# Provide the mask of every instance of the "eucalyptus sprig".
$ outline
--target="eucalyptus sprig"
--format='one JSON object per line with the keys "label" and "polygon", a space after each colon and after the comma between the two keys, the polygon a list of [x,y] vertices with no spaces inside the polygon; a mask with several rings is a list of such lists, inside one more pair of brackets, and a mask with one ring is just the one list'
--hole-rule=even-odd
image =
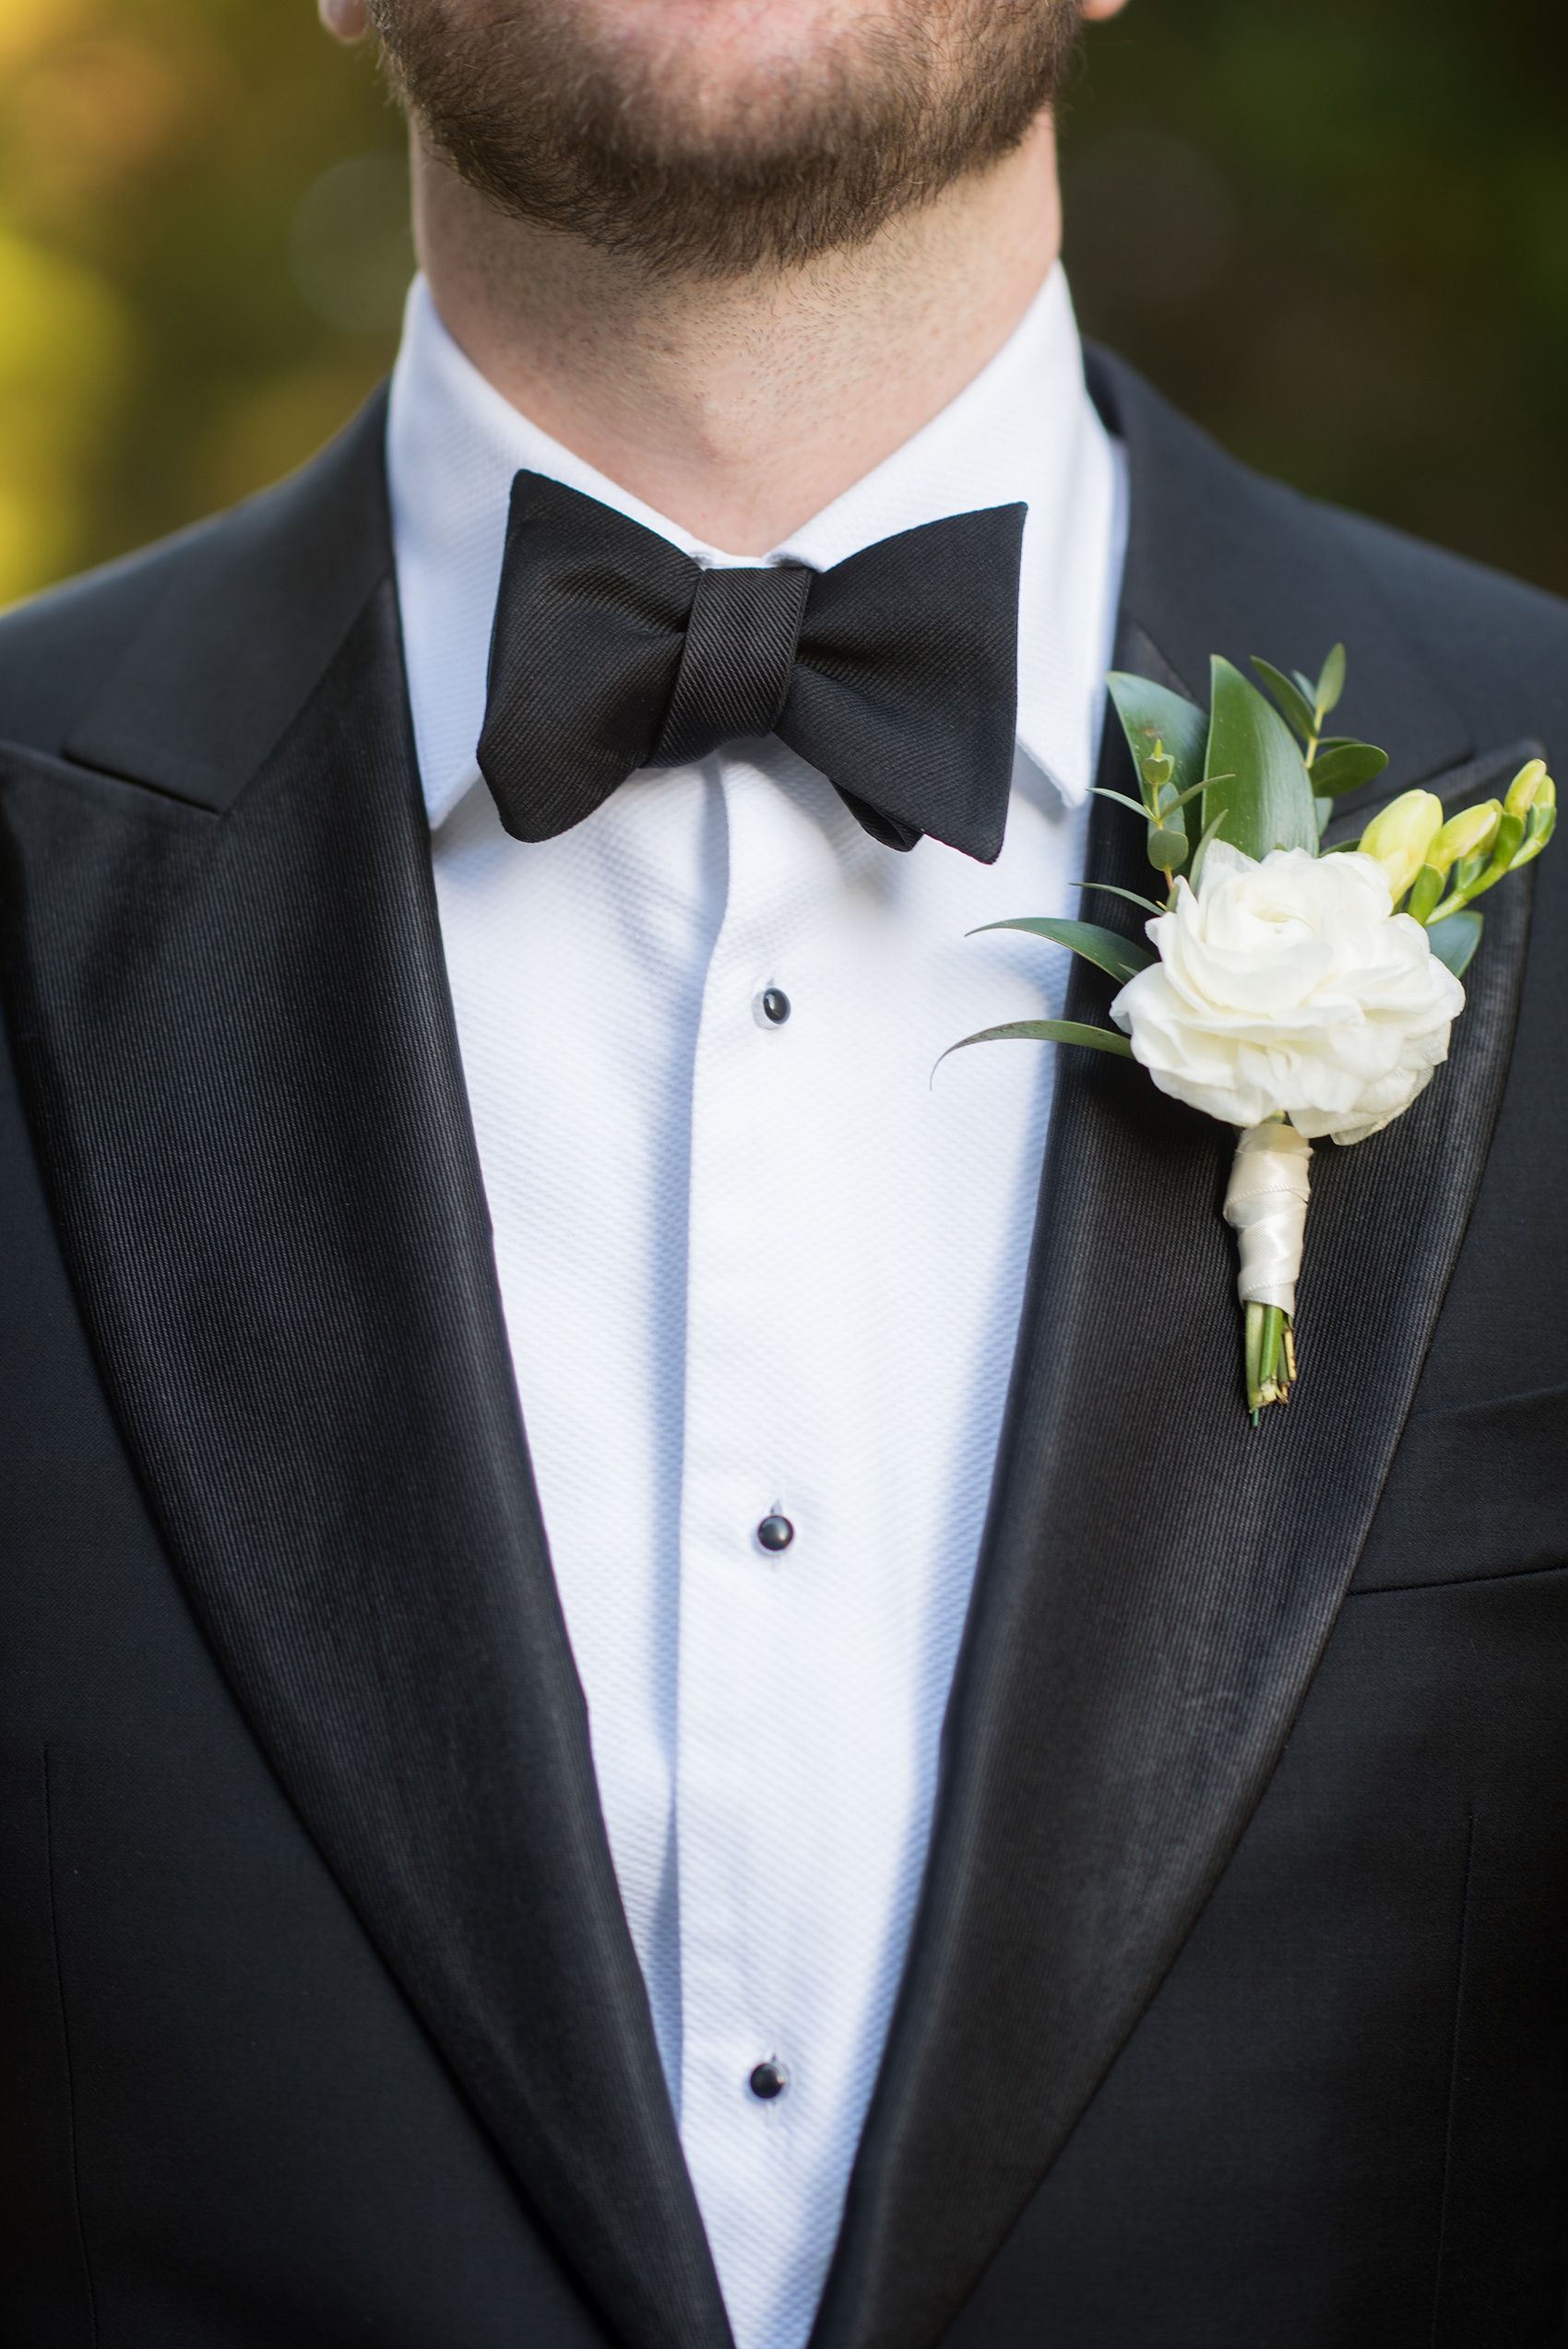
{"label": "eucalyptus sprig", "polygon": [[1327,656],[1314,685],[1299,670],[1289,676],[1260,657],[1253,656],[1252,664],[1303,746],[1303,763],[1311,779],[1320,836],[1332,815],[1334,800],[1374,779],[1389,765],[1386,753],[1354,737],[1326,735],[1324,723],[1341,700],[1348,670],[1344,644],[1336,644]]}

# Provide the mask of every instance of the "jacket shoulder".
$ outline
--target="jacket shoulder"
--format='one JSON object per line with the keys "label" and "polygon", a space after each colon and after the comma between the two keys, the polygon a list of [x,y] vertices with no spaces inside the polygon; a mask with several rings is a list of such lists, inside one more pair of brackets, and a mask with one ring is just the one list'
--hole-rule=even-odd
{"label": "jacket shoulder", "polygon": [[[23,603],[0,617],[0,740],[58,755],[106,691],[122,704],[137,697],[136,676],[143,652],[188,639],[207,649],[229,695],[269,690],[269,671],[291,670],[315,657],[314,636],[337,625],[391,565],[384,459],[386,401],[382,392],[324,451],[297,473],[233,509]],[[160,713],[143,709],[138,715],[156,726]]]}
{"label": "jacket shoulder", "polygon": [[76,578],[0,613],[0,739],[57,754],[76,719],[92,698],[152,609],[185,572],[201,564],[202,553],[227,518],[220,516]]}
{"label": "jacket shoulder", "polygon": [[1568,600],[1361,516],[1336,508],[1321,508],[1407,625],[1424,644],[1455,695],[1471,711],[1481,734],[1505,732],[1521,694],[1539,698],[1556,721],[1557,745],[1568,743]]}

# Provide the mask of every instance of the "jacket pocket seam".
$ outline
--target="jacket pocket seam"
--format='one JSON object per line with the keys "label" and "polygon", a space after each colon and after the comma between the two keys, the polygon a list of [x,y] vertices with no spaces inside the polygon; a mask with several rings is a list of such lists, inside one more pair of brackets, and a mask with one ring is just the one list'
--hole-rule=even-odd
{"label": "jacket pocket seam", "polygon": [[1530,1566],[1512,1567],[1491,1572],[1482,1572],[1460,1576],[1417,1577],[1398,1584],[1379,1583],[1358,1589],[1352,1585],[1347,1592],[1347,1600],[1363,1601],[1416,1591],[1451,1590],[1533,1579],[1568,1571],[1568,1557]]}
{"label": "jacket pocket seam", "polygon": [[1524,1390],[1512,1390],[1467,1398],[1462,1401],[1413,1408],[1407,1422],[1406,1434],[1423,1425],[1509,1407],[1525,1408],[1559,1396],[1568,1406],[1568,1382],[1554,1381],[1538,1387]]}

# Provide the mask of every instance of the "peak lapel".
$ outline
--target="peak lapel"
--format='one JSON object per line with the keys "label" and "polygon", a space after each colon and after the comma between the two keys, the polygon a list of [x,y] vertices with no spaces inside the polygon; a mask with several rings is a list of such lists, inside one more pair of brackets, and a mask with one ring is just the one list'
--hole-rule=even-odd
{"label": "peak lapel", "polygon": [[[70,742],[108,774],[18,751],[0,753],[6,1001],[42,1158],[103,1373],[173,1555],[227,1673],[302,1817],[576,2272],[628,2349],[727,2349],[730,2336],[683,2160],[599,1812],[582,1701],[559,1611],[516,1406],[447,997],[405,699],[374,420],[316,475],[210,536]],[[280,647],[276,670],[255,651],[271,628]]]}
{"label": "peak lapel", "polygon": [[[1140,1070],[1088,1053],[1063,1053],[1026,1309],[976,1596],[948,1714],[935,1839],[909,1963],[813,2349],[930,2349],[1042,2178],[1175,1957],[1259,1800],[1327,1639],[1386,1473],[1469,1212],[1500,1098],[1520,981],[1530,892],[1519,885],[1495,897],[1450,1062],[1406,1118],[1354,1150],[1318,1150],[1299,1319],[1304,1376],[1296,1400],[1253,1433],[1242,1410],[1233,1249],[1219,1215],[1233,1136],[1157,1093]],[[1210,537],[1222,577],[1210,581],[1200,555],[1218,452],[1161,449],[1166,420],[1122,416],[1132,461],[1133,539],[1119,655],[1124,664],[1202,684],[1209,646],[1306,664],[1343,633],[1364,669],[1360,718],[1430,771],[1467,750],[1466,735],[1372,595],[1317,539],[1314,511],[1261,486],[1251,530],[1231,512]],[[1097,802],[1088,866],[1099,878],[1144,887],[1141,836],[1124,813]],[[1111,990],[1079,965],[1071,1015],[1103,1022]],[[1107,738],[1106,777],[1132,789],[1124,747]],[[1257,634],[1219,633],[1250,609]]]}

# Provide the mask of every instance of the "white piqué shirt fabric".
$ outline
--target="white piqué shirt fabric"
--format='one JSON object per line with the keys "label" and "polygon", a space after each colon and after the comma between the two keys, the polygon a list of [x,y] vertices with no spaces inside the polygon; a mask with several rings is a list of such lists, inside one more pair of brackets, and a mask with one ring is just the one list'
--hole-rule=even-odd
{"label": "white piqu\u00e9 shirt fabric", "polygon": [[[629,781],[576,829],[537,846],[507,837],[474,763],[512,476],[527,467],[604,501],[706,563],[741,560],[696,541],[530,425],[469,364],[416,282],[391,396],[388,469],[408,671],[445,947],[517,1384],[564,1615],[585,1691],[606,1829],[687,2159],[739,2349],[802,2349],[819,2300],[901,1973],[929,1840],[942,1720],[976,1564],[1023,1293],[1053,1075],[1050,1048],[1005,1044],[935,1062],[961,1036],[1005,1020],[1061,1014],[1066,956],[1019,933],[966,934],[1010,915],[1074,913],[1125,536],[1123,463],[1088,400],[1065,279],[1056,270],[1000,355],[935,420],[775,552],[821,569],[886,536],[958,511],[1025,500],[1017,752],[1005,848],[989,869],[930,839],[905,856],[873,842],[820,775],[773,738]],[[755,1528],[775,1513],[795,1528],[788,1548],[765,1550]],[[748,2081],[770,2058],[789,2078],[766,2102]],[[789,997],[782,1025],[761,1011],[766,989]]]}

